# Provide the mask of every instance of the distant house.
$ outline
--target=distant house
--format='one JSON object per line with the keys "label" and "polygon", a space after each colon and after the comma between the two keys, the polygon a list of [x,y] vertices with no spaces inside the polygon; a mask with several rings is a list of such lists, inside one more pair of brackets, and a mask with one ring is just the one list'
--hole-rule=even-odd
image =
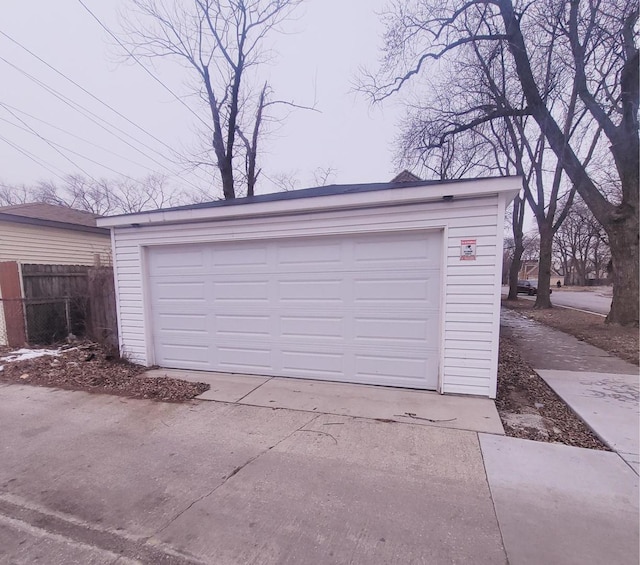
{"label": "distant house", "polygon": [[[521,263],[521,267],[518,276],[519,280],[537,280],[539,276],[539,264],[537,259],[524,259]],[[559,282],[564,285],[564,276],[557,269],[552,266],[551,271],[550,286],[554,287]]]}
{"label": "distant house", "polygon": [[55,313],[65,323],[68,331],[74,314],[70,309],[70,297],[84,292],[89,266],[111,265],[111,247],[109,230],[96,225],[96,214],[45,203],[29,203],[12,206],[0,207],[0,345],[21,345],[27,341],[34,341],[34,333],[29,326],[37,316],[40,323],[46,316],[48,327]]}
{"label": "distant house", "polygon": [[418,182],[424,180],[409,171],[405,169],[393,178],[390,182],[393,183]]}

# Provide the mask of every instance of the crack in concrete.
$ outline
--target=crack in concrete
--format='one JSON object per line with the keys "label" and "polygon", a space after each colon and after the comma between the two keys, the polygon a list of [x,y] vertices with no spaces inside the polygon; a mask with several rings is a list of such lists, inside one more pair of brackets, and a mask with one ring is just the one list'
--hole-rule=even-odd
{"label": "crack in concrete", "polygon": [[248,396],[269,382],[274,378],[276,377],[271,377],[266,380],[255,387],[240,398],[235,401],[234,403],[239,403]]}
{"label": "crack in concrete", "polygon": [[213,495],[219,489],[225,485],[231,478],[235,476],[243,469],[264,455],[269,452],[317,419],[323,414],[315,414],[312,418],[264,450],[249,459],[241,465],[236,467],[227,475],[223,478],[222,482],[206,493],[194,500],[154,534],[154,537],[160,534],[185,513],[198,503]]}

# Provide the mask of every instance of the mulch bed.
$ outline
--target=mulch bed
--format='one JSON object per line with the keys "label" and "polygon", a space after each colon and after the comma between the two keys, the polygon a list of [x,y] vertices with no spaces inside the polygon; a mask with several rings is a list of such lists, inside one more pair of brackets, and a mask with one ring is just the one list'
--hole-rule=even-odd
{"label": "mulch bed", "polygon": [[[141,376],[148,368],[118,358],[98,345],[91,343],[84,343],[70,347],[58,356],[44,356],[33,359],[11,362],[0,361],[0,366],[4,367],[0,374],[0,382],[27,384],[98,393],[105,393],[135,398],[142,398],[168,402],[180,402],[189,400],[209,389],[209,385],[202,383],[195,383],[172,378],[155,378]],[[5,350],[0,352],[0,358],[10,352]]]}
{"label": "mulch bed", "polygon": [[555,307],[551,309],[538,310],[534,308],[534,302],[526,300],[503,300],[503,306],[515,310],[529,318],[574,336],[590,344],[606,351],[628,362],[639,365],[639,329],[634,327],[623,327],[609,324],[605,324],[603,317],[575,310],[559,307]]}
{"label": "mulch bed", "polygon": [[498,376],[498,387],[496,403],[507,436],[601,450],[609,450],[575,413],[566,405],[534,370],[522,360],[515,345],[508,338],[500,337]]}

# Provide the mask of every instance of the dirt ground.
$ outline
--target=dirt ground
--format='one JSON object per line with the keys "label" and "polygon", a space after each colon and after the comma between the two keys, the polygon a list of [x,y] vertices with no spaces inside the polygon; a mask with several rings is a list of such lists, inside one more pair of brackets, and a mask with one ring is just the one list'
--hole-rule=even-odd
{"label": "dirt ground", "polygon": [[63,348],[57,356],[47,355],[31,359],[9,362],[1,359],[9,353],[8,349],[0,352],[0,382],[28,384],[96,393],[105,393],[136,398],[143,398],[161,401],[176,402],[189,400],[208,389],[209,385],[202,383],[194,383],[172,378],[159,379],[140,376],[147,368],[114,357],[96,344],[86,343]]}
{"label": "dirt ground", "polygon": [[513,343],[506,338],[500,337],[498,376],[498,385],[496,405],[507,436],[601,450],[609,450],[586,425],[522,359]]}
{"label": "dirt ground", "polygon": [[629,328],[606,324],[603,317],[596,315],[557,306],[548,310],[535,310],[533,301],[521,300],[503,300],[503,306],[516,310],[528,317],[546,325],[572,335],[586,342],[634,364],[639,365],[639,328]]}

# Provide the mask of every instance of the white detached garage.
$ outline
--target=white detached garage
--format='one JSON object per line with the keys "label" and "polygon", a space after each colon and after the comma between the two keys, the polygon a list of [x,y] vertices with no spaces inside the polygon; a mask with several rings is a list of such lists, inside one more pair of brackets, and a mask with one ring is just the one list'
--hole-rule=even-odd
{"label": "white detached garage", "polygon": [[421,182],[331,186],[98,219],[100,226],[111,227],[121,350],[138,363],[173,368],[314,379],[414,388],[495,397],[496,383],[504,211],[522,184],[516,176],[451,182]]}

